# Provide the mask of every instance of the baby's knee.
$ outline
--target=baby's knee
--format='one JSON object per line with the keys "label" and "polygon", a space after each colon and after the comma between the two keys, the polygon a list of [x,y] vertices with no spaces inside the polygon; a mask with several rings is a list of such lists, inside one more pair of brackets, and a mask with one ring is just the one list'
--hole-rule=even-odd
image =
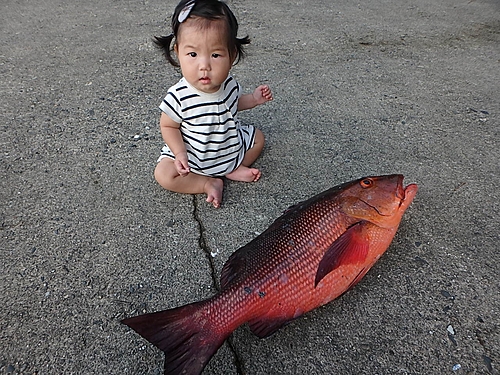
{"label": "baby's knee", "polygon": [[262,148],[263,147],[265,143],[265,139],[264,135],[262,131],[258,129],[256,129],[255,139],[254,143]]}
{"label": "baby's knee", "polygon": [[172,168],[175,169],[172,161],[170,164],[168,159],[162,159],[156,166],[154,173],[155,180],[164,188],[170,190],[170,186],[172,183],[174,176],[172,173]]}

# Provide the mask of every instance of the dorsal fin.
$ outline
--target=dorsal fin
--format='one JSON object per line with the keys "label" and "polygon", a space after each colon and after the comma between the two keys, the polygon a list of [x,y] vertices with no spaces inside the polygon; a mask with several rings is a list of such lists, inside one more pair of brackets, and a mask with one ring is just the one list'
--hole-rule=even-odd
{"label": "dorsal fin", "polygon": [[247,245],[241,248],[230,256],[224,265],[220,275],[221,290],[223,290],[242,275],[246,267]]}
{"label": "dorsal fin", "polygon": [[362,226],[363,221],[352,226],[338,238],[334,241],[325,253],[319,264],[315,280],[315,287],[328,274],[343,264],[349,264],[358,263],[364,261],[368,253],[369,243],[367,236],[363,233]]}

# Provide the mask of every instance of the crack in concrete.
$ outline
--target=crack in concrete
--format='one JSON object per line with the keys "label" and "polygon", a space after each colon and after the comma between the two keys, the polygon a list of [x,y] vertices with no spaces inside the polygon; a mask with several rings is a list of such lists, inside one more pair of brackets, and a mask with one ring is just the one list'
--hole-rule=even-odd
{"label": "crack in concrete", "polygon": [[203,251],[209,263],[212,281],[215,287],[218,292],[220,291],[220,284],[216,274],[216,267],[213,258],[212,259],[210,248],[207,242],[206,235],[206,230],[202,220],[199,215],[198,202],[198,198],[193,194],[193,216],[198,225],[199,236],[198,241],[199,246]]}
{"label": "crack in concrete", "polygon": [[[211,254],[211,250],[208,244],[206,236],[206,229],[201,218],[199,213],[198,200],[197,196],[193,194],[193,216],[198,225],[198,229],[199,235],[198,242],[199,246],[203,251],[208,261],[210,268],[211,276],[213,284],[218,292],[220,292],[220,282],[217,276],[216,268],[215,263]],[[227,344],[234,357],[234,362],[236,369],[238,375],[245,375],[246,371],[244,370],[243,359],[239,352],[234,344],[232,334],[226,341]]]}

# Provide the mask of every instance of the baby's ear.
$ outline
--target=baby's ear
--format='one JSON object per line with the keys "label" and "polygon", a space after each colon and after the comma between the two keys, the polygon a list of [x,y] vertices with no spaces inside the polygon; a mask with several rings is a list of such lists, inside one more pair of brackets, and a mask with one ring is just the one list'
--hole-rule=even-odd
{"label": "baby's ear", "polygon": [[231,65],[233,65],[238,58],[238,51],[236,48],[231,55]]}
{"label": "baby's ear", "polygon": [[176,42],[173,47],[175,53],[178,55],[178,46]]}

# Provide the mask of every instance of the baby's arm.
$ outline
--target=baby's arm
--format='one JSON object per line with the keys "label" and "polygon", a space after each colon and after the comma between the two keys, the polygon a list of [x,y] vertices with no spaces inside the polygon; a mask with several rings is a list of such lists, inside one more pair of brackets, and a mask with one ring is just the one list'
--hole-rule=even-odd
{"label": "baby's arm", "polygon": [[170,149],[175,156],[174,164],[176,168],[178,173],[182,176],[189,174],[190,170],[188,163],[188,159],[186,149],[180,130],[180,124],[172,120],[169,116],[162,112],[160,119],[160,128],[163,139]]}
{"label": "baby's arm", "polygon": [[268,101],[273,100],[273,96],[270,88],[266,85],[260,85],[255,89],[253,93],[249,94],[242,95],[239,99],[238,106],[239,111],[253,108],[259,105],[263,104]]}

